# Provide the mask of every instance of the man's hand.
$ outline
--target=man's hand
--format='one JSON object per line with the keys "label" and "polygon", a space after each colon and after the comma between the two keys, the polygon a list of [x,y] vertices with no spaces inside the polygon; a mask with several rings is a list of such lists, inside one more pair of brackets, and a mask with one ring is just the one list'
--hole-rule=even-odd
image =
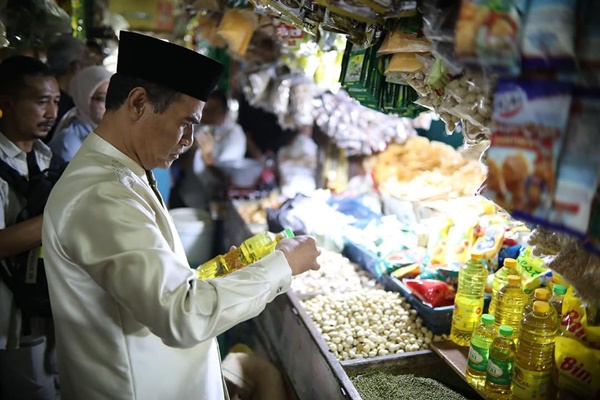
{"label": "man's hand", "polygon": [[283,239],[277,244],[276,249],[282,251],[286,258],[292,270],[292,275],[298,275],[309,270],[318,270],[320,266],[317,261],[317,257],[320,255],[320,251],[317,247],[314,238],[304,235],[291,238],[287,238]]}

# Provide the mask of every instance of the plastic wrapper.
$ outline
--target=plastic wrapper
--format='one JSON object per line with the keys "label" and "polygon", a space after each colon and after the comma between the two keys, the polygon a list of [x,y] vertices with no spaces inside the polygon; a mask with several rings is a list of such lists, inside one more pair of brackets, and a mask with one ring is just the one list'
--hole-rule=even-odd
{"label": "plastic wrapper", "polygon": [[3,23],[0,20],[0,48],[8,47],[10,44],[6,36],[6,29]]}
{"label": "plastic wrapper", "polygon": [[426,37],[431,41],[439,42],[441,41],[450,42],[454,42],[454,36],[455,26],[461,4],[457,1],[431,0],[425,0],[419,5],[423,15],[423,31]]}
{"label": "plastic wrapper", "polygon": [[[489,133],[489,129],[492,119],[492,103],[491,98],[495,80],[478,71],[469,71],[460,77],[449,82],[446,88],[446,93],[450,94],[457,100],[458,104],[452,109],[448,111],[452,114],[469,123],[469,126],[477,128],[480,132]],[[478,132],[463,132],[470,138],[477,136]]]}
{"label": "plastic wrapper", "polygon": [[430,279],[405,279],[404,282],[414,295],[418,298],[425,304],[433,308],[437,307],[450,306],[454,304],[455,291],[452,286],[442,281]]}
{"label": "plastic wrapper", "polygon": [[255,30],[258,25],[258,19],[257,15],[247,10],[233,9],[227,9],[224,14],[216,33],[223,38],[227,42],[229,51],[235,54],[243,57],[245,55]]}
{"label": "plastic wrapper", "polygon": [[600,349],[593,349],[578,341],[569,337],[557,336],[555,344],[555,363],[557,367],[556,380],[556,385],[563,393],[566,391],[577,398],[586,399],[596,399],[600,397],[600,380],[596,377],[600,376]]}
{"label": "plastic wrapper", "polygon": [[508,74],[518,74],[520,70],[520,54],[519,41],[521,34],[521,19],[515,2],[511,0],[502,0],[500,7],[486,0],[462,0],[458,20],[456,24],[455,41],[455,54],[467,62]]}
{"label": "plastic wrapper", "polygon": [[560,82],[540,80],[532,81],[503,79],[499,81],[495,94],[492,132],[488,163],[488,177],[485,195],[506,209],[510,210],[521,218],[535,222],[547,220],[553,199],[558,161],[567,127],[571,97],[572,85]]}
{"label": "plastic wrapper", "polygon": [[375,11],[357,0],[316,0],[315,3],[327,8],[331,13],[368,24],[376,24],[382,21]]}
{"label": "plastic wrapper", "polygon": [[450,41],[432,41],[431,50],[436,59],[440,59],[444,64],[446,68],[451,75],[458,75],[462,73],[465,67],[465,63],[461,59],[456,57],[454,49],[454,43]]}
{"label": "plastic wrapper", "polygon": [[381,46],[377,52],[377,56],[402,52],[419,53],[429,52],[431,49],[429,41],[422,37],[418,37],[418,35],[404,32],[400,30],[396,30],[387,34]]}
{"label": "plastic wrapper", "polygon": [[533,70],[541,68],[549,68],[565,70],[572,70],[576,68],[575,39],[576,22],[575,20],[577,4],[575,0],[564,1],[530,0],[525,20],[521,47],[523,68]]}
{"label": "plastic wrapper", "polygon": [[521,284],[524,292],[532,298],[535,289],[541,287],[544,277],[551,274],[551,273],[544,259],[537,257],[533,254],[533,249],[529,247],[522,249],[521,253],[517,259],[517,270],[521,278]]}

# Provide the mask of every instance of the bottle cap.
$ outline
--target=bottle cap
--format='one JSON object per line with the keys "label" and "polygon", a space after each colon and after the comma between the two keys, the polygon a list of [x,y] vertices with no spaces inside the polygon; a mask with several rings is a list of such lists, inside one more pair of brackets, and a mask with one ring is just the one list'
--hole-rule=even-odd
{"label": "bottle cap", "polygon": [[471,255],[471,259],[478,260],[482,260],[483,258],[483,253],[479,252],[472,252]]}
{"label": "bottle cap", "polygon": [[285,228],[284,232],[284,236],[288,238],[294,238],[295,236],[293,232],[290,228]]}
{"label": "bottle cap", "polygon": [[516,259],[510,258],[505,258],[503,264],[504,266],[509,268],[511,269],[516,268],[517,264],[517,263]]}
{"label": "bottle cap", "polygon": [[521,279],[519,276],[515,275],[509,275],[508,278],[508,283],[511,284],[515,285],[520,284],[521,280]]}
{"label": "bottle cap", "polygon": [[534,296],[536,300],[547,301],[550,299],[551,295],[549,290],[544,288],[536,288],[534,292]]}
{"label": "bottle cap", "polygon": [[514,331],[513,327],[505,325],[501,325],[499,329],[499,334],[504,337],[511,337]]}
{"label": "bottle cap", "polygon": [[486,325],[490,325],[495,323],[495,318],[493,315],[489,314],[484,314],[483,316],[482,314],[481,322]]}
{"label": "bottle cap", "polygon": [[533,310],[536,312],[545,313],[549,311],[549,304],[548,302],[540,301],[535,301],[533,305]]}
{"label": "bottle cap", "polygon": [[556,294],[561,295],[565,295],[567,291],[567,288],[564,286],[559,284],[555,284],[553,287],[553,293]]}

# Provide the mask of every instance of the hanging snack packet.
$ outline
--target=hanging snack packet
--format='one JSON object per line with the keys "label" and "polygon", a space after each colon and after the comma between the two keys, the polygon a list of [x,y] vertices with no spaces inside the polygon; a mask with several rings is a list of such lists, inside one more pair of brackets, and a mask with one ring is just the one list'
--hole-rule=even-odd
{"label": "hanging snack packet", "polygon": [[598,128],[600,124],[600,91],[577,89],[574,94],[568,131],[558,173],[556,191],[550,221],[565,229],[582,237],[587,233],[590,219],[592,204],[598,187],[600,168],[600,154],[598,150]]}
{"label": "hanging snack packet", "polygon": [[342,16],[361,22],[369,24],[376,24],[381,22],[381,18],[377,14],[377,13],[357,0],[316,0],[313,2],[324,7],[325,7],[333,13]]}
{"label": "hanging snack packet", "polygon": [[571,101],[571,85],[555,81],[544,81],[508,80],[504,79],[499,81],[495,92],[493,118],[491,130],[491,145],[488,156],[488,171],[487,186],[483,195],[522,218],[531,220],[535,222],[546,221],[553,201],[558,158],[561,151],[568,120],[569,109]]}
{"label": "hanging snack packet", "polygon": [[226,10],[217,30],[217,34],[223,38],[228,44],[228,49],[233,53],[240,56],[245,55],[255,30],[258,25],[258,17],[255,13],[245,10],[231,8]]}
{"label": "hanging snack packet", "polygon": [[521,19],[514,1],[510,0],[462,0],[460,12],[455,31],[455,51],[457,56],[470,63],[508,74],[518,74],[520,70],[520,57],[519,42],[521,26]]}
{"label": "hanging snack packet", "polygon": [[576,68],[575,45],[575,19],[577,4],[576,0],[531,0],[529,6],[523,30],[522,49],[522,55],[523,69],[551,68],[565,70],[572,70]]}
{"label": "hanging snack packet", "polygon": [[423,37],[420,37],[416,34],[410,33],[406,33],[400,30],[396,30],[387,34],[382,44],[377,53],[378,56],[390,54],[406,52],[419,53],[429,52],[431,49],[430,42]]}

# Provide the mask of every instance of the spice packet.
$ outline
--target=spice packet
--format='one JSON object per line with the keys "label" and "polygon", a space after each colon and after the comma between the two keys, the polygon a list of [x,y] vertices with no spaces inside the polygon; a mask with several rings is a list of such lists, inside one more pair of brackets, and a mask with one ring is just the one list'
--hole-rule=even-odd
{"label": "spice packet", "polygon": [[522,47],[522,63],[524,69],[554,68],[564,70],[572,70],[576,68],[575,42],[575,17],[577,9],[577,0],[531,0],[529,6],[523,30]]}
{"label": "spice packet", "polygon": [[499,72],[516,75],[520,70],[520,56],[519,41],[521,32],[521,20],[516,3],[511,0],[462,0],[459,16],[456,26],[455,35],[455,54],[469,63],[492,69]]}
{"label": "spice packet", "polygon": [[429,52],[431,49],[430,42],[423,37],[413,33],[406,33],[400,30],[396,30],[387,34],[382,44],[377,53],[379,56],[384,55],[404,52],[419,53]]}
{"label": "spice packet", "polygon": [[589,90],[577,89],[574,94],[568,130],[563,153],[561,158],[553,207],[549,220],[557,226],[582,237],[587,233],[589,224],[593,200],[597,190],[600,177],[600,154],[597,147],[598,139],[598,134],[597,130],[600,125],[600,90]]}
{"label": "spice packet", "polygon": [[537,80],[517,80],[503,79],[498,82],[493,105],[493,121],[491,129],[491,144],[487,159],[488,173],[484,195],[519,217],[535,222],[546,221],[553,201],[558,158],[561,151],[568,120],[569,109],[571,101],[571,85],[555,81]]}

